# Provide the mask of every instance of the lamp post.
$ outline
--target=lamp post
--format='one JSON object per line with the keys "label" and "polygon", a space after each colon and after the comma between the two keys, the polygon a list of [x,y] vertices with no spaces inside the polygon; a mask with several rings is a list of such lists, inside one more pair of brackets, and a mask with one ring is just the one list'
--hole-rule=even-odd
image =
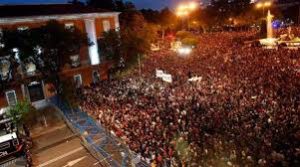
{"label": "lamp post", "polygon": [[187,22],[187,28],[189,31],[189,22],[188,17],[190,13],[196,10],[198,6],[196,2],[191,2],[187,3],[184,3],[179,5],[176,10],[176,15],[182,19],[182,25],[184,21],[184,18],[186,18]]}
{"label": "lamp post", "polygon": [[[265,17],[265,8],[268,8],[268,11],[270,10],[269,9],[272,5],[272,2],[270,0],[266,0],[264,1],[258,2],[255,7],[257,8],[255,9],[262,9],[263,13],[263,19],[261,21],[261,36],[265,36],[265,34],[266,32],[268,36],[268,30],[267,21],[268,17]],[[265,30],[264,25],[266,26],[267,31],[267,32],[263,31]],[[266,20],[266,23],[265,25],[263,20]],[[269,13],[270,13],[270,12],[267,12]],[[269,29],[270,31],[270,28]]]}
{"label": "lamp post", "polygon": [[265,2],[260,2],[256,4],[256,8],[258,9],[262,9],[263,13],[263,17],[265,13],[265,8],[269,8],[272,4],[272,2],[270,1],[263,1]]}

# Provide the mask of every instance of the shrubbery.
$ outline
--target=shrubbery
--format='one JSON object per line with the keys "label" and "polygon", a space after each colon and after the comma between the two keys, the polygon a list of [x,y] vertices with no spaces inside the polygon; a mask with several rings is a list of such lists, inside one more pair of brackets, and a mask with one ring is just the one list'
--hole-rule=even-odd
{"label": "shrubbery", "polygon": [[185,31],[179,31],[176,33],[176,37],[181,41],[183,45],[190,46],[196,46],[198,44],[198,40],[191,32]]}

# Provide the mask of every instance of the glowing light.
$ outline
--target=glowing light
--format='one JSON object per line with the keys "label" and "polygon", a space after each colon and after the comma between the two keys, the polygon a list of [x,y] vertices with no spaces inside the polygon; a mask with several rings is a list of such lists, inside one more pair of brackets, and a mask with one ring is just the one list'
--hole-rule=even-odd
{"label": "glowing light", "polygon": [[185,16],[186,16],[191,12],[195,10],[198,6],[199,5],[195,2],[191,2],[189,3],[181,4],[177,7],[176,11],[176,15],[180,17]]}
{"label": "glowing light", "polygon": [[264,6],[263,5],[262,3],[258,3],[257,5],[256,3],[256,8],[260,8]]}
{"label": "glowing light", "polygon": [[269,2],[265,2],[264,5],[265,7],[269,7],[273,4],[272,3],[268,1]]}
{"label": "glowing light", "polygon": [[188,14],[188,12],[186,11],[178,11],[176,14],[177,16],[182,17],[183,16],[187,16]]}
{"label": "glowing light", "polygon": [[182,11],[187,9],[188,8],[184,5],[179,5],[177,9],[178,11]]}
{"label": "glowing light", "polygon": [[191,10],[195,10],[196,9],[198,5],[194,2],[190,2],[188,5],[188,8]]}
{"label": "glowing light", "polygon": [[177,52],[182,55],[187,55],[191,54],[192,50],[190,47],[182,47],[178,49]]}
{"label": "glowing light", "polygon": [[272,3],[271,1],[264,1],[266,2],[261,2],[256,4],[256,8],[258,9],[262,8],[269,7],[273,4]]}
{"label": "glowing light", "polygon": [[276,46],[277,44],[278,39],[274,38],[263,38],[265,39],[261,39],[259,40],[261,45],[268,46]]}

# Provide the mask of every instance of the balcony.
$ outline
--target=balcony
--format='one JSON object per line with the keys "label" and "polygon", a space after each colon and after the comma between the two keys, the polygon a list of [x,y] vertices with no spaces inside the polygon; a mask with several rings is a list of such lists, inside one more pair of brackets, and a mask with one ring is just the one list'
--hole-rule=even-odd
{"label": "balcony", "polygon": [[75,68],[80,66],[81,64],[79,55],[74,55],[70,56],[70,63],[72,68]]}
{"label": "balcony", "polygon": [[36,73],[36,65],[34,63],[30,62],[31,63],[26,64],[25,69],[27,77],[28,76],[34,76]]}

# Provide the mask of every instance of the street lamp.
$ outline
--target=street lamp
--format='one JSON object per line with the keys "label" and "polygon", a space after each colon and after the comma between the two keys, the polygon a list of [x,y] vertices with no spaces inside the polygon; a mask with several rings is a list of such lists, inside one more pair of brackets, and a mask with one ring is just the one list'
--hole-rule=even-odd
{"label": "street lamp", "polygon": [[[188,3],[184,3],[179,5],[176,10],[176,14],[177,16],[183,18],[181,19],[186,18],[188,19],[188,15],[192,12],[197,9],[198,5],[196,2],[190,2]],[[188,23],[188,20],[187,21]]]}
{"label": "street lamp", "polygon": [[263,1],[265,2],[260,2],[256,4],[256,8],[258,9],[262,9],[263,11],[263,16],[264,14],[265,8],[270,8],[268,7],[272,6],[272,2],[270,1]]}

